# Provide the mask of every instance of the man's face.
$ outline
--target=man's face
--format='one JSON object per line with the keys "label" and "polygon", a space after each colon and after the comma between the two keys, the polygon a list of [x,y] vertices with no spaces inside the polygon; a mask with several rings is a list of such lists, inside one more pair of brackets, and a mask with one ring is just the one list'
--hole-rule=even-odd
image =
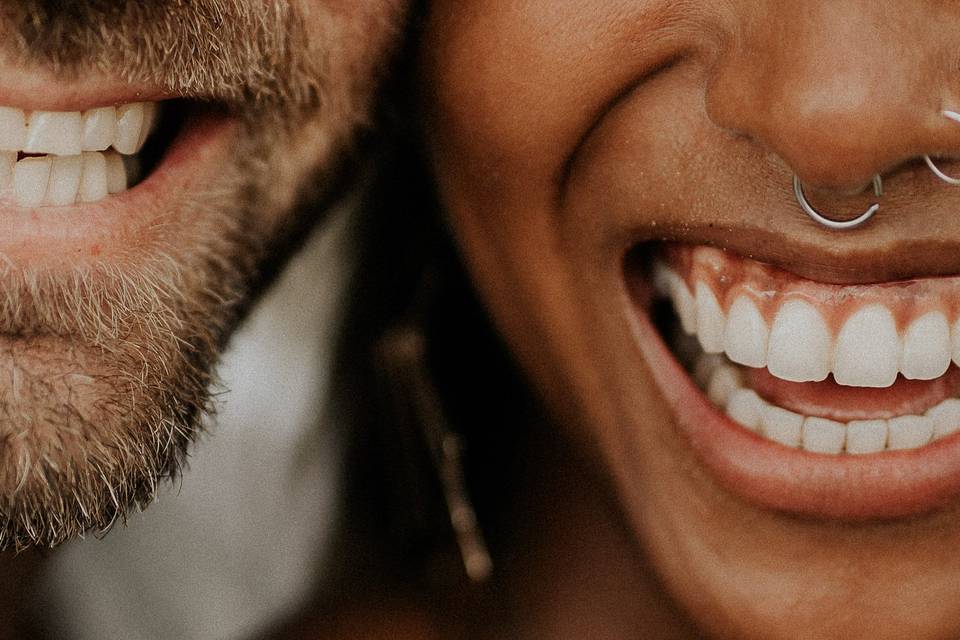
{"label": "man's face", "polygon": [[[706,630],[730,638],[956,637],[960,626],[960,511],[960,440],[956,393],[957,288],[960,191],[935,178],[922,161],[923,154],[957,156],[960,127],[940,112],[959,108],[960,11],[950,3],[831,0],[797,3],[743,1],[693,2],[595,0],[590,2],[439,0],[433,4],[422,52],[428,132],[441,198],[475,282],[495,322],[569,438],[602,459],[641,547],[672,597]],[[830,231],[804,215],[793,192],[795,173],[814,206],[837,218],[850,218],[875,201],[870,179],[882,173],[885,194],[874,220],[854,231]],[[653,305],[656,287],[673,295],[673,305]],[[937,158],[948,174],[960,174],[948,156]]]}
{"label": "man's face", "polygon": [[402,16],[402,0],[265,2],[251,0],[115,2],[23,0],[0,9],[0,121],[0,207],[4,221],[0,253],[0,547],[56,543],[91,527],[106,527],[130,505],[148,503],[158,481],[175,472],[208,404],[213,362],[265,271],[282,256],[293,234],[322,212],[303,207],[331,187],[340,155],[355,129],[368,119],[371,97]]}

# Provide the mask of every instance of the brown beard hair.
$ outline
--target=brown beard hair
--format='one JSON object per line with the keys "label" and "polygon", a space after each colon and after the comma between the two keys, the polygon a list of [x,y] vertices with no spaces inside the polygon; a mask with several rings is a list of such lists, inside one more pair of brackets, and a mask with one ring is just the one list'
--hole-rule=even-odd
{"label": "brown beard hair", "polygon": [[5,47],[13,64],[47,69],[60,78],[78,78],[87,73],[113,74],[132,84],[153,83],[171,92],[254,110],[316,106],[320,102],[327,58],[323,42],[312,42],[305,36],[303,24],[289,2],[254,2],[250,0],[85,0],[21,0],[4,4],[0,11],[1,32],[13,35]]}
{"label": "brown beard hair", "polygon": [[[106,530],[132,507],[142,508],[152,501],[160,481],[177,475],[189,446],[202,432],[202,420],[210,412],[214,365],[232,330],[275,260],[289,252],[294,236],[301,234],[319,196],[329,190],[331,155],[346,148],[357,125],[364,123],[376,75],[350,67],[348,88],[327,86],[332,57],[322,51],[327,42],[309,42],[299,16],[288,3],[245,0],[82,0],[66,3],[43,0],[25,0],[0,6],[0,28],[15,35],[2,54],[12,64],[48,71],[61,80],[90,71],[117,75],[132,83],[146,82],[234,108],[247,124],[222,178],[197,198],[178,200],[128,256],[56,269],[33,269],[0,256],[0,498],[0,549],[52,546],[91,530]],[[392,18],[399,18],[399,0],[387,0]],[[299,216],[277,215],[299,210]]]}
{"label": "brown beard hair", "polygon": [[[217,229],[216,239],[198,251],[184,251],[173,245],[149,247],[129,272],[121,266],[96,263],[55,273],[7,265],[0,277],[5,286],[0,294],[0,353],[8,379],[0,380],[0,548],[22,549],[34,545],[52,546],[92,529],[106,530],[132,506],[142,508],[152,501],[159,481],[177,474],[185,458],[187,447],[200,434],[202,417],[210,411],[211,371],[266,250],[262,242],[242,232],[252,210],[249,202],[241,202],[231,193],[234,208],[218,208],[199,220]],[[191,214],[224,196],[210,192],[201,202],[180,202],[181,211]]]}

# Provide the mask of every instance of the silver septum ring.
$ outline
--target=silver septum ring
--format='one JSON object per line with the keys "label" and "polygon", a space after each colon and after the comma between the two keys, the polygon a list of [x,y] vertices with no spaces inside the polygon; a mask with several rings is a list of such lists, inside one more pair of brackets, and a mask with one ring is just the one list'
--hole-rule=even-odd
{"label": "silver septum ring", "polygon": [[[947,183],[956,186],[960,185],[960,179],[949,176],[939,169],[934,163],[930,156],[925,154],[923,157],[928,167],[938,178]],[[960,123],[960,113],[955,112],[953,111],[945,110],[941,112],[943,116],[955,122]]]}
{"label": "silver septum ring", "polygon": [[[836,230],[849,230],[860,226],[867,222],[880,208],[880,203],[874,203],[861,215],[853,219],[841,221],[832,219],[825,216],[812,207],[804,194],[802,184],[798,176],[794,175],[793,181],[795,197],[800,206],[808,216],[821,225]],[[877,197],[882,197],[882,181],[879,174],[874,176],[873,181],[874,192]]]}

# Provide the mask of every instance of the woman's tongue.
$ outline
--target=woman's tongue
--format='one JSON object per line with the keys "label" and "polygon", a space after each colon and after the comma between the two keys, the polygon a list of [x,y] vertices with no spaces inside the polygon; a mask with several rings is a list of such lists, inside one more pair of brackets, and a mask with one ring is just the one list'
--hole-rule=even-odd
{"label": "woman's tongue", "polygon": [[955,396],[960,385],[960,370],[954,365],[942,376],[930,381],[912,380],[899,377],[892,386],[884,388],[871,388],[840,385],[833,381],[832,376],[821,382],[790,382],[774,377],[767,369],[745,368],[745,380],[761,397],[776,405],[803,415],[821,417],[842,422],[854,420],[883,419],[905,415],[923,415],[925,411],[947,398]]}

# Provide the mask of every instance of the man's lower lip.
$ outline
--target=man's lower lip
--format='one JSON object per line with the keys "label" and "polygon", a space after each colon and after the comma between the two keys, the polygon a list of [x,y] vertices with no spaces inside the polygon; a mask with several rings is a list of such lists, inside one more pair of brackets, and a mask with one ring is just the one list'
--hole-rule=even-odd
{"label": "man's lower lip", "polygon": [[732,493],[763,508],[816,518],[848,520],[889,519],[920,515],[941,508],[960,496],[960,436],[952,436],[920,448],[907,451],[891,451],[863,456],[827,456],[786,447],[765,439],[730,420],[700,390],[670,350],[645,311],[637,306],[635,296],[628,296],[631,301],[629,316],[640,350],[661,393],[671,409],[678,427],[698,458],[717,480]]}

